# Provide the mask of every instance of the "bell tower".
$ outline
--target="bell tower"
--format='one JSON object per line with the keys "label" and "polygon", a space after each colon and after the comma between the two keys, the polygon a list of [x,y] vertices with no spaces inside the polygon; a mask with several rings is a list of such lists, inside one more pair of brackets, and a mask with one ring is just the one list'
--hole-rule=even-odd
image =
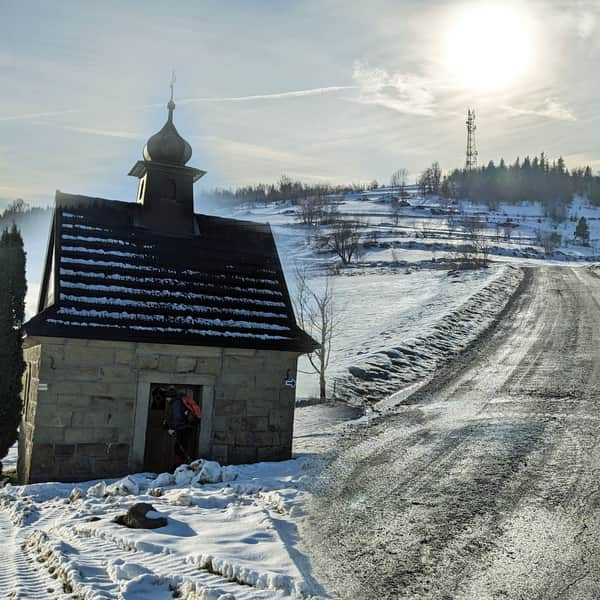
{"label": "bell tower", "polygon": [[137,161],[128,174],[139,179],[137,203],[142,205],[140,225],[167,235],[182,236],[194,234],[194,205],[193,184],[207,172],[185,165],[192,157],[192,147],[178,132],[173,122],[173,113],[176,107],[173,97],[174,75],[171,84],[171,96],[167,105],[168,113],[167,121],[159,132],[150,137],[143,150],[143,160]]}

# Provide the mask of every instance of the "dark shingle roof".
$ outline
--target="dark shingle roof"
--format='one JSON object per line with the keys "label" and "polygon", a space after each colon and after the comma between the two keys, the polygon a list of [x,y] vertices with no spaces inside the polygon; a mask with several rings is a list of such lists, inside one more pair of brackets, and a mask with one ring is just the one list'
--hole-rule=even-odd
{"label": "dark shingle roof", "polygon": [[194,216],[197,235],[180,237],[161,235],[139,226],[141,205],[58,193],[38,314],[24,326],[26,334],[34,336],[51,336],[285,350],[304,352],[313,350],[317,344],[297,326],[274,240],[269,225],[201,215]]}

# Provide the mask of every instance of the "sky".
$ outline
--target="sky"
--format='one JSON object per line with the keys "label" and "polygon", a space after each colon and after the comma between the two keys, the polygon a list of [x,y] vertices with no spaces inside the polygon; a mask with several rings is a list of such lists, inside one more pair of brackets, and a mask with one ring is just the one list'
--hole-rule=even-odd
{"label": "sky", "polygon": [[479,163],[545,152],[551,159],[563,155],[570,167],[586,164],[600,170],[600,131],[597,109],[600,86],[600,2],[555,0],[518,2],[407,0],[256,0],[134,1],[0,0],[0,206],[20,196],[33,205],[51,205],[55,190],[134,201],[137,181],[126,174],[141,155],[146,140],[164,124],[172,70],[176,72],[174,121],[195,152],[189,165],[208,171],[197,191],[277,180],[284,173],[295,179],[336,183],[387,181],[394,170],[406,167],[412,179],[435,160],[447,171],[464,164],[466,109],[476,109]]}

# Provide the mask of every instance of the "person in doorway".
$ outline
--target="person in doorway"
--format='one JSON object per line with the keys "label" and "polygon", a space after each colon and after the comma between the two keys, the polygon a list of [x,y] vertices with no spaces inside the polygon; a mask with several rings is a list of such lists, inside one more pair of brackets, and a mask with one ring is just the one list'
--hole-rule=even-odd
{"label": "person in doorway", "polygon": [[195,430],[201,422],[201,413],[200,408],[197,403],[183,392],[176,390],[174,386],[170,386],[166,391],[165,395],[166,401],[166,413],[165,425],[170,436],[174,438],[175,452],[175,468],[180,465],[186,463],[190,463],[192,459],[189,454],[191,450],[190,446],[194,438]]}
{"label": "person in doorway", "polygon": [[166,405],[165,410],[165,420],[164,425],[170,436],[174,439],[175,461],[175,468],[182,464],[192,462],[187,452],[187,443],[189,438],[190,428],[185,415],[185,408],[182,399],[182,395],[171,385],[165,392]]}

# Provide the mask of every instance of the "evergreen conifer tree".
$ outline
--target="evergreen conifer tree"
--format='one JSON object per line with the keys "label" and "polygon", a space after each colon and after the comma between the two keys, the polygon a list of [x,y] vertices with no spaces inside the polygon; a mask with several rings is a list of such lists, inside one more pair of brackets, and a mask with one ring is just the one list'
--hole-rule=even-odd
{"label": "evergreen conifer tree", "polygon": [[575,230],[575,236],[581,239],[581,242],[586,246],[589,242],[589,229],[586,218],[582,216],[579,220]]}
{"label": "evergreen conifer tree", "polygon": [[16,442],[21,414],[21,379],[25,368],[21,339],[21,329],[24,319],[24,309],[26,288],[25,269],[25,254],[21,234],[14,224],[11,229],[4,230],[0,237],[0,458],[5,457],[10,447]]}

